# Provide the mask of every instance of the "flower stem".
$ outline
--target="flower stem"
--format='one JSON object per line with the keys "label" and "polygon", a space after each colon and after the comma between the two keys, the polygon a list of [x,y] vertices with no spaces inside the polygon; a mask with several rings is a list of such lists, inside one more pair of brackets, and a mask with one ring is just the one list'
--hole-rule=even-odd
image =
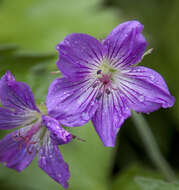
{"label": "flower stem", "polygon": [[132,119],[138,131],[138,132],[142,139],[147,152],[149,156],[155,165],[168,181],[173,182],[171,181],[176,181],[176,178],[174,173],[172,169],[165,159],[162,155],[157,144],[155,139],[150,128],[145,119],[142,115],[137,113],[133,111],[132,114]]}

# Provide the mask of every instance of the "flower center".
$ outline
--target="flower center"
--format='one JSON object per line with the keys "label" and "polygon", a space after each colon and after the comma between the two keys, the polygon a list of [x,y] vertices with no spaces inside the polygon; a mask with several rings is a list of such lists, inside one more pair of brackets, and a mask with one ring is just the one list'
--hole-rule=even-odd
{"label": "flower center", "polygon": [[109,84],[112,80],[113,81],[114,74],[117,70],[110,65],[108,60],[106,59],[105,58],[100,66],[98,71],[97,72],[97,76],[100,82],[101,82],[105,85]]}
{"label": "flower center", "polygon": [[110,74],[111,73],[112,74],[116,72],[117,70],[113,67],[111,66],[109,62],[111,62],[109,60],[105,59],[102,61],[101,67],[100,65],[99,71],[100,69],[102,73],[105,74]]}
{"label": "flower center", "polygon": [[99,92],[97,96],[97,99],[100,99],[103,93],[105,93],[109,95],[111,93],[111,89],[115,90],[114,85],[114,74],[116,73],[117,69],[114,68],[110,65],[108,60],[106,59],[104,59],[102,63],[98,69],[96,73],[97,77],[97,79],[93,86],[93,88],[94,88],[100,85]]}

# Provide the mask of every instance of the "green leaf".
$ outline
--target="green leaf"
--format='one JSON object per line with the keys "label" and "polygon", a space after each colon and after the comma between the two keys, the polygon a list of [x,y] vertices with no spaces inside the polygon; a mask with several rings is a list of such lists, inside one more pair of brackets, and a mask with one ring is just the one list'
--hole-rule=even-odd
{"label": "green leaf", "polygon": [[157,172],[148,168],[142,166],[138,164],[133,164],[131,165],[130,165],[126,168],[124,170],[120,171],[120,173],[116,175],[116,176],[113,183],[112,184],[112,188],[110,189],[115,190],[123,189],[126,190],[140,190],[140,189],[137,184],[136,184],[134,180],[136,176],[141,176],[150,177],[161,178],[160,174]]}
{"label": "green leaf", "polygon": [[179,183],[168,183],[162,180],[153,179],[149,178],[140,177],[136,177],[135,180],[138,185],[141,189],[142,190],[178,190],[179,188]]}

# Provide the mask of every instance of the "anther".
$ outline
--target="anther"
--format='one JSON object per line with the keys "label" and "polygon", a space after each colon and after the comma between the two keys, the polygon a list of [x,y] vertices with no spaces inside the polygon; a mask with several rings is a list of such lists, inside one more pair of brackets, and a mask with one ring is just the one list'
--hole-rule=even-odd
{"label": "anther", "polygon": [[109,94],[111,93],[109,89],[107,89],[105,90],[106,94],[110,95]]}
{"label": "anther", "polygon": [[96,88],[97,87],[99,83],[97,82],[93,84],[93,88]]}
{"label": "anther", "polygon": [[102,70],[98,70],[97,72],[97,76],[98,75],[102,73]]}
{"label": "anther", "polygon": [[100,99],[102,95],[103,94],[99,92],[96,97],[96,100],[100,100]]}

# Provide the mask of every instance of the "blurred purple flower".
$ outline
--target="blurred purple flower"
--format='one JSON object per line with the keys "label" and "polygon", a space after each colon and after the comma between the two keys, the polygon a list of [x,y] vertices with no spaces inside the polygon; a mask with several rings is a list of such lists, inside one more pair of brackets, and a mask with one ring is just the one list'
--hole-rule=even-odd
{"label": "blurred purple flower", "polygon": [[[58,78],[51,84],[47,99],[47,105],[49,113],[53,114],[55,118],[65,125],[72,126],[79,126],[85,124],[91,119],[98,134],[105,146],[114,146],[117,133],[125,119],[131,115],[131,109],[136,110],[134,111],[147,113],[152,112],[162,107],[167,108],[173,106],[175,99],[171,96],[166,84],[161,75],[151,69],[141,66],[136,66],[137,63],[141,61],[143,55],[147,44],[143,35],[141,33],[144,27],[137,21],[128,21],[119,25],[101,42],[93,37],[86,34],[72,34],[67,36],[61,43],[57,45],[57,49],[59,52],[59,59],[57,63],[58,68],[63,74],[65,78]],[[51,101],[53,99],[56,101]]]}
{"label": "blurred purple flower", "polygon": [[38,163],[40,168],[42,169],[51,177],[57,182],[61,184],[64,188],[68,188],[68,180],[70,176],[68,166],[63,159],[61,153],[59,152],[58,145],[66,144],[71,141],[73,136],[68,132],[61,127],[58,121],[53,118],[53,115],[47,116],[47,114],[41,113],[39,109],[36,107],[33,95],[29,86],[21,82],[17,82],[11,73],[7,72],[0,80],[0,99],[2,106],[0,109],[0,129],[3,130],[15,128],[19,126],[23,127],[11,133],[4,137],[0,142],[0,162],[4,163],[8,167],[16,170],[20,172],[26,168],[31,162],[34,158],[38,151]]}

